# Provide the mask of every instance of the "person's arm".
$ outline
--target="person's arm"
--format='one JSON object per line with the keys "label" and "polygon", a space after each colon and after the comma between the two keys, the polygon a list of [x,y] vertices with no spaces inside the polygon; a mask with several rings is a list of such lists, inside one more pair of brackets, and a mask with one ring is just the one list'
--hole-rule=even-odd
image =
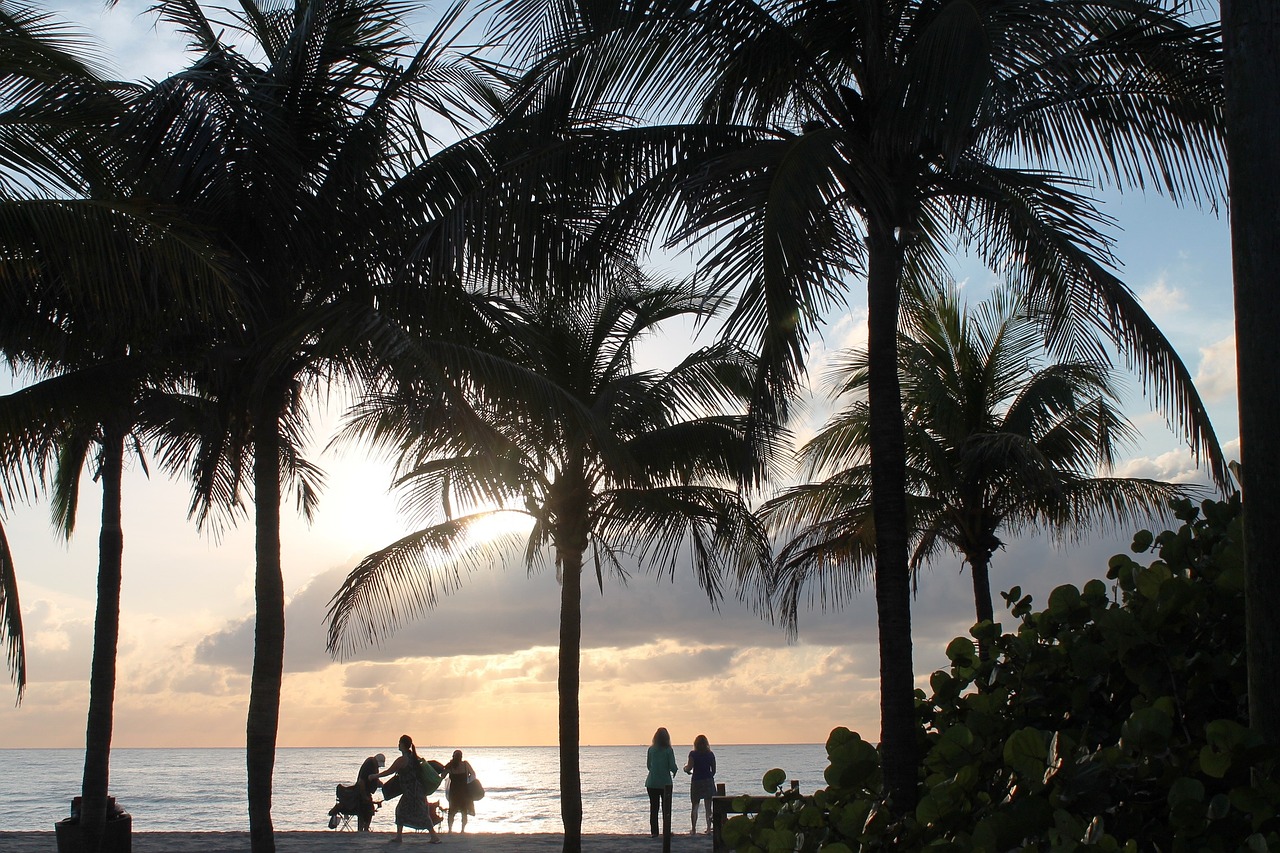
{"label": "person's arm", "polygon": [[673,749],[667,749],[668,763],[668,771],[673,781],[676,774],[679,773]]}
{"label": "person's arm", "polygon": [[693,766],[694,760],[694,752],[690,751],[687,762],[683,769],[687,774],[691,774]]}
{"label": "person's arm", "polygon": [[710,753],[710,771],[713,778],[716,774],[716,762],[715,758],[714,753]]}
{"label": "person's arm", "polygon": [[376,778],[383,778],[381,777],[392,775],[398,771],[403,767],[405,762],[403,756],[401,756],[396,758],[390,766],[385,770],[376,774],[371,774]]}

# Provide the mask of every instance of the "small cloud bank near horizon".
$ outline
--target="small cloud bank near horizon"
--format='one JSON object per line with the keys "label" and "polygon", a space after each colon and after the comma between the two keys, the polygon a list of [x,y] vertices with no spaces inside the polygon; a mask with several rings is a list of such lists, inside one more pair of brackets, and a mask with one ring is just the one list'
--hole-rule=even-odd
{"label": "small cloud bank near horizon", "polygon": [[[782,631],[730,599],[715,611],[685,571],[673,583],[644,576],[583,591],[582,734],[583,743],[643,743],[657,724],[681,731],[702,730],[717,742],[821,742],[832,727],[843,724],[878,738],[878,666],[874,595],[868,589],[839,613],[806,612],[801,618],[798,643],[788,644]],[[280,746],[391,740],[402,731],[430,732],[429,743],[554,744],[557,730],[556,689],[559,591],[552,575],[502,569],[474,574],[461,590],[384,641],[345,662],[333,662],[325,652],[323,614],[348,567],[334,567],[313,577],[290,599]],[[242,741],[252,655],[252,619],[247,617],[191,630],[180,621],[128,613],[124,615],[116,714],[117,746],[239,745]],[[84,724],[90,623],[57,608],[33,601],[29,624],[33,681],[23,705],[9,713],[1,745],[77,746]],[[1042,604],[1056,585],[1104,577],[1109,556],[1126,549],[1131,532],[1062,548],[1040,537],[1010,541],[993,560],[993,587],[999,591],[1018,585]],[[945,665],[945,644],[967,633],[974,616],[967,570],[953,557],[922,570],[912,612],[917,684],[926,689],[930,672]],[[1007,630],[1015,624],[998,598],[995,608]]]}

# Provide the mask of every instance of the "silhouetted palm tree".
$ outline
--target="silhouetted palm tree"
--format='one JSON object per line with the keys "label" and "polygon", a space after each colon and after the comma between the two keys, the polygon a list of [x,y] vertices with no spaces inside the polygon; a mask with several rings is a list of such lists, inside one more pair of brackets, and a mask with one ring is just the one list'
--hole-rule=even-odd
{"label": "silhouetted palm tree", "polygon": [[[434,122],[456,127],[484,116],[497,99],[481,65],[455,53],[448,36],[460,13],[451,9],[421,44],[410,38],[402,19],[414,6],[392,0],[301,0],[295,3],[251,2],[209,12],[190,0],[163,0],[155,7],[161,17],[189,37],[196,58],[190,67],[155,85],[131,114],[127,131],[145,153],[132,167],[149,175],[154,192],[209,231],[237,262],[234,275],[240,300],[234,320],[207,328],[207,358],[194,377],[198,393],[177,420],[204,424],[204,437],[166,450],[165,465],[186,469],[196,488],[192,511],[203,521],[212,507],[238,507],[251,482],[256,536],[255,646],[247,725],[248,794],[251,842],[254,853],[272,852],[271,792],[283,665],[284,599],[278,522],[283,488],[296,486],[299,508],[308,515],[316,503],[321,474],[301,456],[308,435],[308,404],[331,385],[356,385],[396,341],[398,334],[381,313],[425,280],[403,264],[419,244],[440,248],[431,269],[446,268],[457,247],[446,236],[425,245],[424,234],[488,166],[480,146],[465,142],[449,146],[436,142]],[[455,318],[442,309],[424,320],[448,328]]]}
{"label": "silhouetted palm tree", "polygon": [[1280,321],[1276,316],[1272,279],[1280,258],[1275,236],[1279,218],[1273,202],[1280,187],[1280,163],[1274,155],[1280,142],[1280,108],[1272,94],[1280,84],[1280,23],[1270,0],[1225,0],[1220,4],[1226,53],[1226,110],[1230,174],[1231,225],[1242,469],[1241,480],[1247,584],[1247,620],[1250,719],[1252,728],[1274,744],[1279,739],[1273,722],[1280,717],[1280,685],[1274,675],[1280,665],[1280,576],[1275,571],[1270,557],[1280,546],[1280,502],[1275,485],[1280,469],[1280,457],[1271,448],[1280,426],[1275,400],[1280,391]]}
{"label": "silhouetted palm tree", "polygon": [[506,303],[494,323],[505,343],[490,376],[478,370],[460,378],[459,400],[431,385],[408,384],[363,402],[353,415],[352,434],[398,453],[398,484],[428,526],[363,559],[333,598],[329,614],[331,652],[345,654],[395,629],[403,619],[428,608],[460,582],[458,564],[492,558],[499,547],[468,548],[468,530],[499,511],[525,513],[534,521],[523,551],[526,562],[537,565],[545,545],[552,547],[561,591],[558,685],[561,805],[566,853],[581,850],[582,799],[579,760],[579,680],[582,575],[592,565],[601,591],[606,570],[626,576],[627,552],[659,573],[673,573],[685,545],[700,585],[715,602],[730,582],[743,594],[760,596],[769,560],[768,538],[733,483],[758,481],[770,462],[771,447],[750,444],[741,408],[749,395],[753,359],[733,345],[720,344],[696,351],[670,370],[643,370],[635,365],[635,345],[663,321],[704,311],[705,295],[673,287],[646,287],[621,278],[587,296],[543,291]]}
{"label": "silhouetted palm tree", "polygon": [[[760,340],[763,388],[789,393],[803,367],[805,342],[831,304],[845,297],[850,276],[865,276],[869,315],[871,458],[876,534],[875,584],[881,659],[881,748],[894,808],[913,807],[917,782],[905,456],[896,355],[899,289],[903,280],[943,278],[946,254],[958,245],[1010,277],[1030,299],[1053,309],[1052,350],[1071,357],[1097,352],[1096,332],[1110,336],[1148,382],[1156,405],[1167,408],[1222,484],[1229,476],[1202,404],[1180,358],[1114,272],[1109,221],[1085,190],[1095,180],[1126,188],[1152,187],[1180,200],[1216,202],[1221,196],[1222,62],[1217,26],[1191,23],[1187,4],[1149,0],[872,0],[847,4],[815,0],[714,0],[708,3],[504,0],[498,18],[535,59],[542,87],[661,121],[699,121],[704,127],[747,126],[760,140],[672,170],[671,177],[632,184],[642,191],[678,192],[683,218],[675,237],[710,245],[699,276],[738,301],[725,329],[739,340]],[[671,207],[628,200],[618,216],[630,227],[666,222]],[[688,125],[666,128],[688,139]]]}
{"label": "silhouetted palm tree", "polygon": [[[971,570],[977,623],[994,620],[988,566],[1004,535],[1042,529],[1066,541],[1102,529],[1118,529],[1162,515],[1171,499],[1186,496],[1183,487],[1148,479],[1099,476],[1098,470],[1112,468],[1118,450],[1137,435],[1119,409],[1110,368],[1095,361],[1044,361],[1044,327],[1049,320],[1007,289],[1000,289],[971,312],[952,286],[905,290],[900,321],[899,364],[906,428],[907,503],[912,545],[911,568],[914,573],[942,549],[957,551]],[[865,397],[869,369],[867,351],[859,350],[842,357],[831,377],[840,395],[849,401],[802,450],[801,457],[810,473],[828,472],[823,481],[796,487],[767,503],[761,514],[791,537],[778,556],[779,606],[785,622],[794,630],[805,597],[837,608],[863,584],[874,562],[875,546],[870,472],[869,413]]]}
{"label": "silhouetted palm tree", "polygon": [[[115,687],[122,560],[121,479],[127,442],[156,383],[172,374],[177,351],[169,348],[183,330],[211,316],[211,306],[221,304],[219,263],[205,242],[142,196],[120,167],[124,156],[116,124],[137,88],[99,79],[90,68],[83,36],[37,11],[11,7],[1,12],[0,86],[5,94],[4,134],[0,134],[0,243],[4,248],[0,265],[0,350],[9,366],[35,381],[0,401],[0,480],[28,493],[48,477],[56,526],[69,536],[74,526],[80,477],[88,462],[103,490],[94,639],[79,830],[86,850],[97,850],[106,816]],[[6,543],[0,542],[0,586],[11,587],[13,566]],[[4,594],[7,625],[21,625],[7,611],[17,607],[16,590]],[[159,339],[166,338],[163,372],[156,369]]]}

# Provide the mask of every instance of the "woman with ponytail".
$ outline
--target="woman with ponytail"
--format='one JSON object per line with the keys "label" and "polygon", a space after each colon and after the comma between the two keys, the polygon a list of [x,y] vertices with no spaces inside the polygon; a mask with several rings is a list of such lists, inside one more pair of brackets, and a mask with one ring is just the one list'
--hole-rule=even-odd
{"label": "woman with ponytail", "polygon": [[415,829],[426,829],[430,835],[430,843],[440,843],[440,839],[435,830],[422,779],[421,762],[412,739],[408,734],[400,736],[398,747],[401,754],[379,777],[395,774],[401,786],[401,794],[395,811],[396,835],[392,842],[402,842],[402,831],[405,826]]}

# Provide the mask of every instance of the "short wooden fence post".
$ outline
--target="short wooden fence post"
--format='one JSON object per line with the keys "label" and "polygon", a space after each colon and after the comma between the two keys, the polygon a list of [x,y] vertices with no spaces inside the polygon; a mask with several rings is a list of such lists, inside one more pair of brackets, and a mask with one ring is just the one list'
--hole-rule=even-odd
{"label": "short wooden fence post", "polygon": [[726,788],[723,783],[716,783],[716,796],[713,800],[713,853],[722,853],[726,850],[722,833],[724,821],[727,815]]}

